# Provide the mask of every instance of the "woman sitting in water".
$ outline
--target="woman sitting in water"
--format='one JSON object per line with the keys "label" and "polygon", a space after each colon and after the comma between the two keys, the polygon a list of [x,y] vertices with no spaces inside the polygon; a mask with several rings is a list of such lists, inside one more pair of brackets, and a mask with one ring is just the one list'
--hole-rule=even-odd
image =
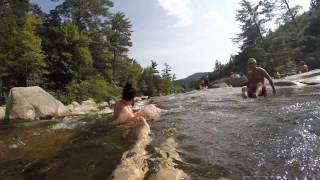
{"label": "woman sitting in water", "polygon": [[145,124],[147,118],[147,120],[152,119],[157,116],[156,107],[152,106],[148,106],[144,108],[144,109],[140,111],[135,113],[133,110],[133,107],[134,99],[136,95],[136,91],[132,86],[131,84],[125,84],[127,85],[123,88],[122,97],[116,104],[114,110],[114,115],[119,124],[120,123],[126,123],[132,124],[130,123],[139,124]]}

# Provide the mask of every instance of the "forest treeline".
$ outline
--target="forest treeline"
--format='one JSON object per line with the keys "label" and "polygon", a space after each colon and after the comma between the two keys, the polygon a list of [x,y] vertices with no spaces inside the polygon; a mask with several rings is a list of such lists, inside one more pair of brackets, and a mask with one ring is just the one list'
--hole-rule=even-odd
{"label": "forest treeline", "polygon": [[127,82],[132,83],[138,90],[141,95],[153,96],[169,94],[181,90],[179,86],[174,84],[175,76],[172,72],[170,67],[166,62],[159,72],[157,62],[151,61],[149,67],[144,68],[134,59],[130,58],[127,54],[132,44],[131,38],[132,30],[132,25],[129,19],[122,12],[112,13],[113,2],[109,0],[60,0],[60,4],[48,13],[41,10],[39,6],[32,4],[27,0],[0,0],[0,90],[2,103],[12,87],[40,86],[52,93],[65,103],[74,100],[80,101],[91,97],[98,101],[104,100],[120,95],[121,89]]}
{"label": "forest treeline", "polygon": [[[258,4],[254,4],[247,0],[241,0],[240,4],[240,8],[237,12],[236,19],[240,24],[241,32],[233,39],[235,43],[239,44],[240,48],[240,52],[236,55],[232,55],[228,63],[223,64],[216,60],[215,64],[214,71],[209,74],[209,79],[213,81],[220,78],[229,76],[231,72],[242,74],[246,74],[246,67],[248,58],[253,57],[257,59],[259,65],[267,70],[272,76],[278,72],[281,74],[291,74],[297,71],[298,68],[305,63],[311,69],[320,68],[320,0],[311,0],[309,11],[305,12],[301,14],[302,6],[291,7],[288,0],[261,0]],[[270,29],[270,24],[277,25],[275,30]]]}

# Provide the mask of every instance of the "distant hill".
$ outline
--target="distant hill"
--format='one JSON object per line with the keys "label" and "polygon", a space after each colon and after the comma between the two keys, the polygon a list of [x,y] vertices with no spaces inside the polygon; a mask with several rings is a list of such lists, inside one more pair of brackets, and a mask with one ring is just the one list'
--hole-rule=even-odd
{"label": "distant hill", "polygon": [[176,81],[176,83],[177,83],[182,86],[185,87],[189,87],[192,82],[196,82],[200,80],[200,78],[210,73],[208,72],[203,72],[199,73],[196,73],[187,77],[188,78],[181,79]]}

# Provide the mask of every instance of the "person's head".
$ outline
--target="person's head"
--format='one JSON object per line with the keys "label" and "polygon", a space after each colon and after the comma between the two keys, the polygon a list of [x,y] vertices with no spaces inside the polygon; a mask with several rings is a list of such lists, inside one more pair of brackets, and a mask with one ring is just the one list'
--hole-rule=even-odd
{"label": "person's head", "polygon": [[125,100],[129,101],[133,101],[136,95],[136,91],[132,86],[131,84],[127,83],[123,89],[122,94],[122,98]]}
{"label": "person's head", "polygon": [[251,69],[251,70],[256,68],[257,64],[257,63],[255,58],[249,58],[248,61],[248,68]]}

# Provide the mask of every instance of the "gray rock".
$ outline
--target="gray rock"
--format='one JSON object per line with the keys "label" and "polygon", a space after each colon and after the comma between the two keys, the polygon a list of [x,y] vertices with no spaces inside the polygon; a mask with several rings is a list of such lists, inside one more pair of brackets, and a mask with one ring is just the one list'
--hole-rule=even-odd
{"label": "gray rock", "polygon": [[11,88],[9,98],[6,108],[5,119],[9,120],[13,119],[34,120],[44,118],[48,118],[60,116],[64,116],[67,112],[67,108],[63,104],[41,88],[36,86],[34,87],[21,87]]}
{"label": "gray rock", "polygon": [[274,85],[277,86],[304,86],[306,85],[299,82],[287,80],[274,80]]}
{"label": "gray rock", "polygon": [[80,107],[82,112],[85,112],[83,113],[88,114],[94,112],[98,112],[99,110],[98,106],[95,101],[91,98],[89,100],[85,101],[82,102]]}
{"label": "gray rock", "polygon": [[223,83],[225,83],[230,86],[235,87],[241,87],[246,85],[248,80],[246,80],[248,79],[244,76],[240,77],[233,77],[220,79],[216,81],[216,84]]}
{"label": "gray rock", "polygon": [[81,105],[77,102],[73,101],[72,103],[67,106],[68,112],[67,116],[68,115],[82,115],[86,113],[82,112]]}
{"label": "gray rock", "polygon": [[116,104],[115,100],[110,100],[109,103],[110,106],[114,106]]}
{"label": "gray rock", "polygon": [[231,87],[229,85],[223,82],[221,83],[219,83],[211,85],[210,86],[209,88],[220,88]]}
{"label": "gray rock", "polygon": [[0,107],[0,121],[3,120],[4,120],[5,116],[6,107],[2,106],[4,107]]}
{"label": "gray rock", "polygon": [[111,108],[107,107],[106,108],[98,112],[98,114],[102,115],[105,114],[112,114],[113,112],[113,110]]}
{"label": "gray rock", "polygon": [[107,102],[102,102],[98,104],[99,109],[103,109],[107,107],[109,107],[109,103]]}
{"label": "gray rock", "polygon": [[310,72],[294,75],[285,77],[285,80],[289,80],[298,81],[304,79],[310,78],[318,76],[320,76],[320,69],[315,69],[317,70],[308,71]]}
{"label": "gray rock", "polygon": [[141,99],[144,100],[149,99],[149,96],[141,96]]}

